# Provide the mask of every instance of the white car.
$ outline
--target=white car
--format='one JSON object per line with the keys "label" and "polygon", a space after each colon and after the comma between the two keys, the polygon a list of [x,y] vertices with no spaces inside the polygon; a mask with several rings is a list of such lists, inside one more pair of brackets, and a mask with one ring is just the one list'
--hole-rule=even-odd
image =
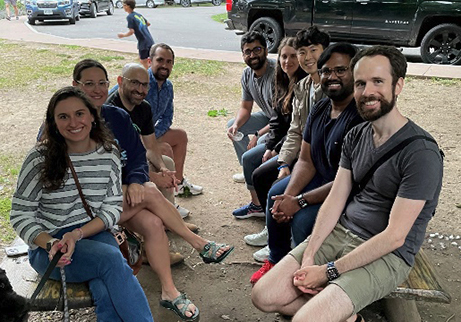
{"label": "white car", "polygon": [[[155,8],[160,5],[164,5],[165,4],[165,0],[136,0],[136,7],[147,6],[145,7],[151,8]],[[121,0],[116,0],[115,5],[116,7],[120,9],[123,8],[123,1]]]}
{"label": "white car", "polygon": [[194,3],[209,3],[211,2],[214,6],[218,6],[221,5],[222,1],[223,0],[174,0],[175,3],[178,4],[182,5],[184,7],[189,7]]}

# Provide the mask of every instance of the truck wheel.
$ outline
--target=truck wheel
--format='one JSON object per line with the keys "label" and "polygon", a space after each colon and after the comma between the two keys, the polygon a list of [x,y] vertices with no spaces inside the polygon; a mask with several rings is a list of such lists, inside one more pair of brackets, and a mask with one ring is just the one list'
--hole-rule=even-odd
{"label": "truck wheel", "polygon": [[212,0],[212,4],[215,6],[217,6],[221,5],[222,1],[223,0]]}
{"label": "truck wheel", "polygon": [[180,0],[180,4],[184,7],[190,7],[191,5],[191,0]]}
{"label": "truck wheel", "polygon": [[146,2],[146,6],[149,8],[155,8],[158,6],[156,5],[155,5],[154,1],[150,0],[149,0]]}
{"label": "truck wheel", "polygon": [[118,9],[122,9],[123,7],[123,5],[122,1],[117,1],[116,4],[115,4]]}
{"label": "truck wheel", "polygon": [[447,64],[456,65],[461,63],[461,27],[454,24],[442,24],[433,28],[426,34],[422,40],[420,50],[422,59],[425,63],[438,64]]}
{"label": "truck wheel", "polygon": [[278,46],[280,42],[283,37],[282,29],[280,25],[275,19],[268,17],[263,17],[254,21],[250,27],[250,31],[258,31],[263,34],[263,35],[266,40],[268,50],[271,54],[277,52]]}
{"label": "truck wheel", "polygon": [[92,18],[96,18],[97,14],[97,11],[95,3],[92,3],[90,7],[90,17]]}
{"label": "truck wheel", "polygon": [[114,5],[112,1],[109,2],[109,7],[107,11],[106,10],[107,14],[108,15],[113,15],[114,13]]}

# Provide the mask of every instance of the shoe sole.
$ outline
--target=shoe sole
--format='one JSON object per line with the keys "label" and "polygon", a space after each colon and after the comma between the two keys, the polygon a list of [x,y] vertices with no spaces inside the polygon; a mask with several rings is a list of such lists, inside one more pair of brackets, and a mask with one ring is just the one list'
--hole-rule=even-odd
{"label": "shoe sole", "polygon": [[245,183],[245,180],[237,180],[233,179],[234,182],[237,183]]}
{"label": "shoe sole", "polygon": [[264,247],[268,245],[268,242],[267,241],[263,243],[256,243],[250,242],[245,239],[244,240],[247,245],[248,245],[256,247]]}
{"label": "shoe sole", "polygon": [[253,217],[257,217],[262,218],[266,216],[265,213],[250,213],[252,214],[242,215],[244,216],[240,216],[232,215],[237,219],[245,219]]}

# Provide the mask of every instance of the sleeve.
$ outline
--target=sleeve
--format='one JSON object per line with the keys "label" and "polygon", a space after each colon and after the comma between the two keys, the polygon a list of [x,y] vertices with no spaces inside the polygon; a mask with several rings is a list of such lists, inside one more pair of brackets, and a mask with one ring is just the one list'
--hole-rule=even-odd
{"label": "sleeve", "polygon": [[28,245],[37,247],[34,243],[35,238],[42,232],[47,229],[37,221],[36,216],[42,194],[42,185],[40,182],[40,176],[41,162],[39,152],[34,148],[26,157],[19,174],[18,179],[17,187],[12,199],[12,208],[10,214],[10,222],[12,226],[21,239],[23,239]]}
{"label": "sleeve", "polygon": [[400,197],[415,200],[432,200],[438,188],[438,183],[441,181],[443,169],[443,163],[439,152],[428,148],[417,151],[412,149],[406,156],[403,161],[403,175],[397,195]]}
{"label": "sleeve", "polygon": [[247,67],[242,74],[241,80],[242,94],[242,100],[245,101],[254,101],[254,99],[249,89],[248,84],[250,75],[249,74],[250,72],[249,67]]}
{"label": "sleeve", "polygon": [[133,16],[133,14],[132,16],[131,14],[126,17],[127,21],[127,28],[131,29],[135,29],[136,27],[135,20]]}
{"label": "sleeve", "polygon": [[123,202],[123,198],[121,178],[121,165],[120,158],[116,155],[116,151],[112,150],[113,158],[112,168],[110,174],[110,180],[107,186],[105,198],[100,208],[101,209],[94,210],[94,214],[104,222],[106,229],[114,226],[119,220],[121,214],[123,210],[122,206]]}
{"label": "sleeve", "polygon": [[126,130],[124,134],[125,144],[122,144],[122,148],[126,151],[121,151],[122,159],[125,157],[127,161],[124,170],[125,174],[123,174],[122,184],[130,184],[134,183],[143,184],[149,180],[148,171],[148,166],[146,156],[146,151],[137,132],[134,127],[128,114],[125,111],[124,119],[125,125],[123,126]]}
{"label": "sleeve", "polygon": [[174,108],[173,104],[174,96],[173,91],[173,87],[171,87],[171,95],[169,96],[169,100],[166,108],[164,112],[158,119],[155,125],[155,133],[157,138],[159,138],[169,130],[172,124],[173,120]]}

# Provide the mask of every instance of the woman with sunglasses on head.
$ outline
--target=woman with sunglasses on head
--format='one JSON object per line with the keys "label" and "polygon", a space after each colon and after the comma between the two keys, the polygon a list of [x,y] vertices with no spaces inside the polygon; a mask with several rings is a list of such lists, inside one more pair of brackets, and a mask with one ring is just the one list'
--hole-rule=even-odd
{"label": "woman with sunglasses on head", "polygon": [[[146,298],[140,285],[120,252],[118,245],[113,236],[107,229],[116,224],[122,211],[122,193],[120,153],[111,133],[104,125],[92,103],[82,91],[75,87],[66,87],[57,91],[50,100],[47,110],[43,138],[27,155],[19,175],[17,188],[13,196],[10,222],[18,234],[30,247],[29,258],[32,267],[38,272],[43,275],[51,259],[59,252],[64,253],[56,265],[63,268],[68,282],[88,282],[96,307],[97,321],[154,321]],[[85,198],[94,216],[90,218],[84,208],[76,183],[71,172],[71,167],[74,168]],[[52,279],[60,280],[60,270],[56,267],[51,274]]]}

